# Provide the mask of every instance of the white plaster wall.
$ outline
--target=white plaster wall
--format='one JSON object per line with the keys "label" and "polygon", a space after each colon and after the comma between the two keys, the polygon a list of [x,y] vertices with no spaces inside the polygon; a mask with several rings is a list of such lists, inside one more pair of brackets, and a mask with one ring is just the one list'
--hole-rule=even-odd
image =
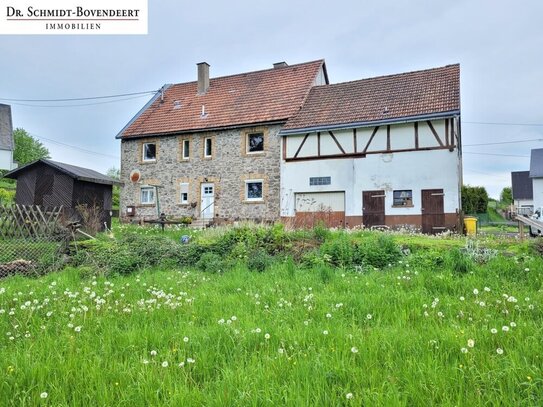
{"label": "white plaster wall", "polygon": [[[345,191],[346,216],[362,216],[362,190],[386,190],[385,211],[386,215],[421,215],[421,189],[444,189],[444,212],[453,213],[459,209],[459,188],[460,170],[458,150],[451,151],[447,150],[439,150],[404,152],[389,154],[370,154],[363,158],[316,160],[293,162],[282,161],[281,170],[281,216],[294,216],[295,212],[294,194],[299,192]],[[413,207],[409,208],[404,207],[392,208],[393,197],[392,190],[409,189],[413,191]],[[331,185],[323,186],[309,186],[309,177],[331,176]],[[543,206],[543,179],[541,179],[541,194]]]}
{"label": "white plaster wall", "polygon": [[533,188],[533,197],[534,211],[538,208],[543,206],[543,178],[532,178]]}
{"label": "white plaster wall", "polygon": [[12,151],[8,150],[0,150],[0,170],[11,170],[16,168],[17,167],[15,163],[13,161],[13,156]]}

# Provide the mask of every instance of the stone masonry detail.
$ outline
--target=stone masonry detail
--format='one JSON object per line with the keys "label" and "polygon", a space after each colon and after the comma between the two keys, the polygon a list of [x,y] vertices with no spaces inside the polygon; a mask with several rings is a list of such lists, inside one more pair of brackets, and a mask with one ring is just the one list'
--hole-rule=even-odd
{"label": "stone masonry detail", "polygon": [[[278,125],[251,127],[213,132],[197,133],[186,135],[153,137],[157,142],[157,162],[141,164],[141,145],[150,139],[123,139],[121,145],[121,179],[124,183],[121,193],[121,216],[125,218],[127,206],[132,205],[136,207],[136,219],[149,219],[158,217],[156,204],[150,205],[142,205],[140,199],[140,188],[147,186],[157,186],[160,211],[171,217],[191,216],[199,219],[201,209],[201,183],[214,183],[215,189],[214,217],[231,220],[249,219],[256,220],[274,220],[280,217],[280,179],[281,141],[278,133],[282,126]],[[253,131],[261,131],[265,129],[266,133],[264,152],[256,155],[242,154],[246,133]],[[263,201],[253,202],[244,201],[245,180],[258,178],[263,180]],[[180,204],[180,182],[188,183],[188,204]],[[212,137],[213,158],[204,158],[204,139]],[[191,144],[189,159],[182,159],[182,141],[189,138]],[[133,183],[130,179],[130,172],[136,169],[140,171],[142,177],[138,183]]]}

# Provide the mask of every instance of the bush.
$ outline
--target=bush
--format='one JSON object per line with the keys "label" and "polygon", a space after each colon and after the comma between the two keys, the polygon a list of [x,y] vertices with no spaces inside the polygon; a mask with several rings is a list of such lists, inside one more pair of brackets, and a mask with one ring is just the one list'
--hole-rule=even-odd
{"label": "bush", "polygon": [[348,267],[353,266],[355,259],[355,251],[356,247],[346,234],[342,233],[334,239],[329,240],[322,244],[320,250],[321,255],[328,257],[331,264],[337,267]]}
{"label": "bush", "polygon": [[273,259],[264,249],[260,248],[249,255],[247,262],[247,266],[250,271],[263,272],[273,263]]}
{"label": "bush", "polygon": [[366,265],[382,269],[386,267],[390,264],[394,264],[400,259],[402,255],[400,247],[396,244],[391,236],[384,234],[378,234],[376,238],[372,236],[360,244],[359,244],[355,259],[357,264]]}
{"label": "bush", "polygon": [[220,273],[225,271],[229,266],[227,262],[218,254],[213,252],[205,252],[200,258],[200,260],[196,263],[196,267],[200,270],[205,272],[214,273]]}

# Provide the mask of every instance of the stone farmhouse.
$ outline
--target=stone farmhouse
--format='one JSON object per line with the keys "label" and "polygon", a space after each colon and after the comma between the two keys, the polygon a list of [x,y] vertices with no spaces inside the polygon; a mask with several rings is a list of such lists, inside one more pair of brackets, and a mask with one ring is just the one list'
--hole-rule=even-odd
{"label": "stone farmhouse", "polygon": [[210,79],[208,63],[198,63],[198,81],[164,86],[116,137],[121,140],[121,178],[124,182],[121,198],[121,217],[156,218],[160,212],[176,217],[188,216],[220,222],[247,219],[262,221],[285,220],[300,225],[311,225],[318,219],[332,226],[391,227],[401,225],[411,225],[433,233],[456,227],[460,213],[461,159],[459,65],[330,85],[324,60],[290,65],[278,63],[271,69]]}

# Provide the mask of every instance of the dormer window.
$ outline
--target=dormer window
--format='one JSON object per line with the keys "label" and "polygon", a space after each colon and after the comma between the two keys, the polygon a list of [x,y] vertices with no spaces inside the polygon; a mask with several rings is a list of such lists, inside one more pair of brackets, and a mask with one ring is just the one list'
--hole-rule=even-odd
{"label": "dormer window", "polygon": [[143,146],[143,156],[142,158],[144,162],[147,162],[156,161],[156,143],[144,143]]}

